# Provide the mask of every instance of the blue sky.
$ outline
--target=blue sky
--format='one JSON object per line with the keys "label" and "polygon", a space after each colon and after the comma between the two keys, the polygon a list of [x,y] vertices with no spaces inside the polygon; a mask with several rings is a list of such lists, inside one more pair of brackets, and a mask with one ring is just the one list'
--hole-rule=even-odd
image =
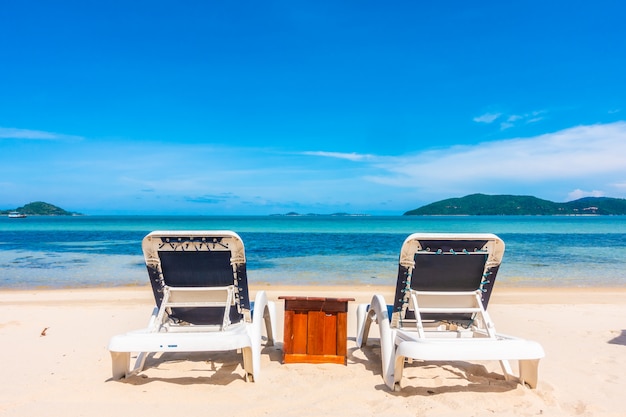
{"label": "blue sky", "polygon": [[21,1],[0,2],[0,209],[14,208],[32,201],[43,201],[86,214],[217,214],[336,213],[398,214],[438,200],[475,193],[530,195],[561,202],[585,196],[626,197],[626,4],[619,1],[432,2],[324,1]]}

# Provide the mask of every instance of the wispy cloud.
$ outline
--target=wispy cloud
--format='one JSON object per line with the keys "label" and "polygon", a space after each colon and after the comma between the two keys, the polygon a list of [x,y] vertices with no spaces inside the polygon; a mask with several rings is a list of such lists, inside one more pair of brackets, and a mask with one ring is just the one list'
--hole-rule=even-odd
{"label": "wispy cloud", "polygon": [[359,161],[370,160],[376,157],[370,154],[345,153],[334,152],[316,151],[307,151],[300,154],[304,155],[315,156],[342,159],[353,161]]}
{"label": "wispy cloud", "polygon": [[520,123],[529,124],[536,123],[544,119],[545,111],[533,111],[533,112],[521,114],[515,114],[509,115],[505,121],[501,122],[500,126],[501,130],[509,129]]}
{"label": "wispy cloud", "polygon": [[541,110],[520,114],[507,114],[499,112],[497,113],[489,112],[477,117],[473,118],[473,121],[477,123],[491,124],[499,120],[501,120],[499,125],[501,130],[509,129],[519,124],[529,124],[538,122],[544,119],[544,115],[547,111]]}
{"label": "wispy cloud", "polygon": [[222,193],[224,194],[212,195],[205,195],[190,197],[185,198],[186,201],[194,203],[211,204],[218,204],[233,199],[237,199],[238,197],[231,193]]}
{"label": "wispy cloud", "polygon": [[512,139],[454,148],[389,159],[380,164],[389,174],[368,177],[372,181],[389,185],[425,189],[471,188],[484,190],[497,188],[514,189],[515,185],[524,184],[544,185],[551,182],[593,182],[605,185],[613,184],[617,181],[626,181],[626,135],[626,122],[618,122],[613,124],[581,126],[532,138]]}
{"label": "wispy cloud", "polygon": [[585,197],[601,197],[605,196],[605,192],[597,190],[589,191],[585,191],[580,189],[576,189],[568,194],[567,199],[567,201],[570,201],[579,199]]}
{"label": "wispy cloud", "polygon": [[0,127],[0,139],[13,139],[36,140],[82,140],[85,138],[78,136],[68,135],[51,132],[23,129]]}
{"label": "wispy cloud", "polygon": [[[529,194],[559,201],[595,195],[626,196],[626,122],[581,126],[529,138],[514,138],[471,145],[417,151],[399,156],[321,151],[286,152],[264,149],[261,157],[257,148],[217,148],[203,144],[117,143],[86,141],[76,144],[68,142],[48,149],[30,141],[31,151],[46,153],[40,158],[19,158],[25,147],[7,147],[6,163],[0,166],[0,179],[14,184],[14,195],[29,195],[32,200],[52,198],[61,205],[71,200],[75,210],[87,212],[105,207],[118,207],[167,213],[203,212],[209,209],[214,213],[270,213],[291,211],[309,212],[404,210],[417,204],[477,192],[492,193]],[[74,157],[66,158],[70,149]],[[513,123],[523,120],[513,117]]]}
{"label": "wispy cloud", "polygon": [[492,123],[496,120],[501,116],[501,113],[486,113],[482,115],[474,118],[473,117],[473,121],[479,123],[484,123],[488,124]]}

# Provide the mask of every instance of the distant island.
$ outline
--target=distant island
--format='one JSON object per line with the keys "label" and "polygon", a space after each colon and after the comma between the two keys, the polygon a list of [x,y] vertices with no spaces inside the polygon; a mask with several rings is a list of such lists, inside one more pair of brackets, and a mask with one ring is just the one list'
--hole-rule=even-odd
{"label": "distant island", "polygon": [[19,213],[26,216],[33,215],[67,216],[80,215],[80,213],[70,212],[51,204],[43,202],[32,202],[23,206],[14,209],[6,210],[0,210],[0,215],[7,215],[10,213]]}
{"label": "distant island", "polygon": [[[587,197],[563,203],[558,203],[530,196],[470,194],[464,197],[447,199],[432,203],[403,213],[404,216],[471,215],[626,215],[626,199],[603,197]],[[25,216],[79,216],[81,213],[67,211],[59,207],[49,203],[38,201],[13,209],[0,210],[0,215],[6,215],[18,213]],[[269,216],[287,216],[354,217],[369,216],[366,214],[354,214],[341,212],[329,214],[287,212],[283,214],[273,214]]]}
{"label": "distant island", "polygon": [[416,215],[622,215],[626,214],[626,199],[603,197],[587,197],[564,203],[558,203],[529,196],[473,194],[459,198],[452,198],[432,203],[404,213],[405,216]]}
{"label": "distant island", "polygon": [[311,213],[303,214],[295,212],[287,212],[289,213],[281,214],[272,214],[269,216],[290,216],[294,217],[301,216],[312,216],[310,217],[316,216],[325,217],[323,216],[330,217],[356,217],[369,216],[366,214],[355,214],[347,213],[339,212],[341,213],[323,214]]}

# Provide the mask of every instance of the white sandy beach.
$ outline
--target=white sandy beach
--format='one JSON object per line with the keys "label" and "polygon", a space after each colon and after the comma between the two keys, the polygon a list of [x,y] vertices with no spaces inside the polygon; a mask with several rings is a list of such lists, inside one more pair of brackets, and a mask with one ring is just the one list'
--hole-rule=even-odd
{"label": "white sandy beach", "polygon": [[110,381],[110,358],[107,346],[110,336],[145,326],[153,303],[151,291],[148,287],[137,288],[0,291],[0,356],[2,375],[0,382],[0,416],[89,416],[134,415],[167,416],[179,415],[250,416],[486,416],[501,415],[524,416],[626,416],[626,289],[528,289],[496,288],[488,308],[499,332],[536,340],[543,345],[547,355],[540,363],[539,386],[535,391],[502,379],[498,362],[408,365],[401,392],[390,392],[383,383],[377,342],[363,350],[355,349],[355,311],[358,302],[368,302],[375,291],[391,298],[392,288],[362,287],[358,290],[339,287],[267,287],[263,288],[277,304],[278,316],[277,340],[281,342],[283,301],[277,298],[281,295],[307,295],[357,298],[350,306],[348,329],[348,364],[281,364],[281,344],[263,349],[262,373],[255,383],[244,382],[240,358],[235,352],[167,355],[148,362],[148,368],[140,375],[121,381]]}

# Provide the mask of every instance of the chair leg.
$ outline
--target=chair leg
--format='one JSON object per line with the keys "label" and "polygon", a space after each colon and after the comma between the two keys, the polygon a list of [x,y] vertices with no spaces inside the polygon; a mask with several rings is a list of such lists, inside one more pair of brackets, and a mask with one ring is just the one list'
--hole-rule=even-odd
{"label": "chair leg", "polygon": [[539,359],[532,360],[519,360],[520,381],[524,384],[528,385],[531,389],[535,389],[537,387],[538,379],[538,371]]}
{"label": "chair leg", "polygon": [[242,348],[243,364],[245,375],[245,380],[249,382],[253,382],[257,376],[260,366],[260,345],[258,349],[256,349],[253,347],[246,347]]}
{"label": "chair leg", "polygon": [[274,346],[274,333],[276,325],[275,321],[276,313],[276,308],[274,302],[269,302],[265,309],[264,316],[265,328],[266,326],[267,341],[266,346]]}
{"label": "chair leg", "polygon": [[397,392],[401,390],[401,382],[403,374],[405,358],[404,356],[399,355],[395,357],[395,361],[393,369],[394,373],[391,375],[388,373],[392,371],[390,366],[387,372],[387,375],[384,375],[385,381],[387,386],[392,390]]}
{"label": "chair leg", "polygon": [[499,362],[506,381],[515,380],[519,379],[513,374],[512,368],[508,360],[500,360]]}
{"label": "chair leg", "polygon": [[367,308],[368,306],[364,304],[360,304],[357,308],[357,337],[356,342],[359,347],[363,347],[366,346],[369,335],[370,326],[373,320],[373,316],[374,314],[373,310],[368,312]]}
{"label": "chair leg", "polygon": [[135,364],[128,376],[131,375],[135,375],[142,371],[143,371],[148,353],[149,352],[140,352],[135,360]]}
{"label": "chair leg", "polygon": [[111,351],[112,367],[112,377],[115,381],[125,377],[128,372],[130,363],[130,352],[115,352]]}

